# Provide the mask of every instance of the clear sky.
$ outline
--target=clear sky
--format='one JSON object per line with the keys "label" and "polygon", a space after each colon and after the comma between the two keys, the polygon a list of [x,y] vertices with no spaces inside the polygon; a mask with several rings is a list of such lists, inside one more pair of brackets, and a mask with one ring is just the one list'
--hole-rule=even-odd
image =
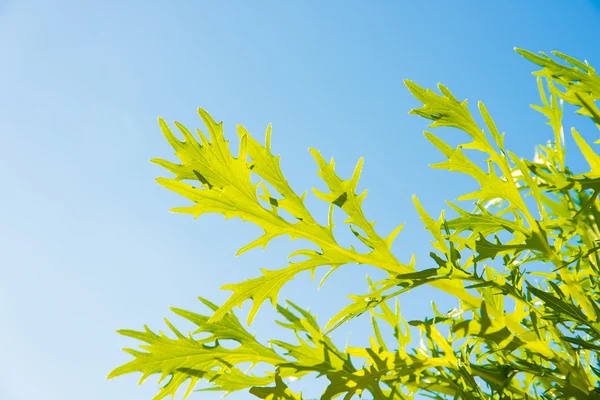
{"label": "clear sky", "polygon": [[[370,190],[365,210],[384,234],[402,221],[408,224],[394,248],[402,261],[417,253],[419,268],[429,267],[429,238],[412,206],[411,195],[416,193],[430,214],[438,215],[445,202],[473,188],[470,180],[427,167],[442,158],[421,134],[427,122],[406,112],[417,104],[401,82],[407,77],[428,88],[442,81],[460,98],[484,101],[500,129],[507,132],[507,146],[521,156],[531,157],[534,145],[552,137],[541,116],[527,106],[539,100],[532,72],[535,67],[512,51],[515,46],[535,51],[558,50],[600,66],[600,4],[597,0],[480,2],[476,1],[164,1],[0,0],[0,182],[2,193],[0,197],[0,400],[113,400],[150,399],[156,392],[155,377],[139,388],[136,375],[105,381],[108,372],[131,357],[119,350],[136,344],[114,333],[119,328],[140,329],[144,323],[161,330],[170,305],[204,312],[196,297],[200,295],[221,303],[228,295],[218,287],[259,275],[259,268],[283,268],[290,245],[285,239],[274,242],[265,254],[258,249],[236,259],[234,252],[258,233],[253,227],[215,215],[198,219],[169,213],[168,209],[186,202],[162,188],[153,179],[167,173],[147,161],[154,157],[172,158],[172,152],[160,133],[155,119],[159,116],[201,128],[195,109],[200,106],[225,123],[226,135],[235,139],[235,124],[243,124],[261,140],[267,123],[273,123],[273,146],[293,187],[301,191],[320,184],[307,148],[316,147],[327,157],[335,156],[341,172],[349,175],[358,157],[366,157],[361,186]],[[346,303],[347,292],[364,293],[367,268],[349,266],[335,273],[319,292],[307,274],[299,277],[280,294],[316,312],[323,323]],[[400,298],[407,319],[431,315],[430,300],[442,301],[441,309],[454,306],[434,291],[420,290]],[[365,341],[364,319],[335,333],[339,344],[362,345]],[[268,339],[273,327],[271,307],[266,305],[251,328],[262,339]],[[216,399],[218,394],[195,394],[195,398]],[[325,209],[316,205],[315,212],[325,219]],[[593,139],[591,129],[582,134]],[[249,398],[245,393],[230,399]]]}

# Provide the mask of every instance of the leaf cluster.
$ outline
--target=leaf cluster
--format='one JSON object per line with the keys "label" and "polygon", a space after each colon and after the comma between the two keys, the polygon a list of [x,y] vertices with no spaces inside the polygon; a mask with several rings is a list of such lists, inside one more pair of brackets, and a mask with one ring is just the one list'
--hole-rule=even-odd
{"label": "leaf cluster", "polygon": [[[567,166],[562,120],[565,102],[600,127],[600,79],[591,66],[560,53],[537,55],[517,48],[518,53],[542,68],[536,74],[541,104],[531,106],[546,117],[554,139],[537,148],[533,160],[520,158],[505,147],[504,138],[484,105],[478,102],[478,117],[444,85],[438,85],[439,94],[407,80],[405,85],[422,105],[410,112],[431,121],[429,128],[448,127],[461,131],[466,141],[454,147],[430,131],[424,133],[445,159],[431,167],[466,174],[477,183],[478,189],[448,203],[450,213],[433,218],[414,197],[417,212],[432,237],[430,259],[401,263],[391,247],[403,224],[391,232],[378,232],[362,210],[367,193],[357,191],[363,160],[359,160],[351,177],[345,178],[336,173],[334,160],[327,161],[318,151],[310,149],[327,192],[312,189],[314,195],[329,205],[328,224],[321,224],[304,203],[307,193],[295,193],[280,168],[280,158],[272,153],[270,125],[263,145],[238,125],[239,152],[232,155],[221,124],[200,108],[199,112],[208,133],[197,130],[195,136],[180,123],[174,123],[183,140],[160,118],[160,128],[179,161],[152,160],[174,174],[173,178],[158,178],[159,184],[187,199],[191,204],[171,210],[197,217],[210,212],[244,220],[261,228],[264,233],[239,250],[239,254],[257,247],[266,248],[270,241],[283,235],[313,245],[290,253],[288,262],[278,269],[262,269],[260,276],[222,287],[232,293],[221,306],[200,299],[210,311],[209,316],[174,308],[173,312],[198,327],[186,336],[167,320],[171,336],[146,328],[142,331],[123,330],[118,333],[142,341],[141,350],[126,349],[135,358],[112,372],[109,378],[139,371],[143,381],[154,373],[167,380],[154,400],[183,392],[185,399],[202,379],[210,384],[210,389],[227,393],[244,390],[261,399],[303,399],[291,387],[294,380],[316,377],[327,380],[321,399],[366,397],[376,399],[410,399],[422,394],[438,399],[600,399],[600,369],[597,356],[600,349],[600,258],[597,252],[600,247],[600,156],[574,128],[571,133],[590,169],[586,173],[574,174]],[[321,328],[312,314],[292,302],[280,304],[277,297],[284,286],[298,274],[325,268],[330,272],[340,268],[352,268],[360,263],[385,272],[386,278],[376,281],[368,278],[368,293],[349,295],[350,303]],[[416,321],[405,321],[400,314],[400,297],[424,284],[456,297],[456,307],[441,313],[433,303],[433,315]],[[294,333],[295,343],[274,338],[262,344],[246,328],[267,300],[274,306],[281,319],[275,323]],[[368,348],[338,348],[328,334],[355,318],[369,318],[373,331]],[[334,232],[333,213],[344,213],[346,226],[363,246],[342,246]],[[239,321],[233,310],[249,300],[252,305],[245,324]],[[393,340],[384,337],[383,325],[393,332]],[[484,154],[485,162],[477,162],[474,153]],[[223,346],[224,341],[233,341],[237,346]],[[471,202],[470,210],[458,205]],[[417,332],[420,344],[413,342]]]}

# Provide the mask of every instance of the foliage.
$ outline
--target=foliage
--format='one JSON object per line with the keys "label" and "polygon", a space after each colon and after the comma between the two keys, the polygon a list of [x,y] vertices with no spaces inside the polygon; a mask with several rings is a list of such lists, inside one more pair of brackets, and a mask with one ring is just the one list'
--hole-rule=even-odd
{"label": "foliage", "polygon": [[[414,197],[415,207],[433,239],[431,256],[434,268],[417,269],[414,257],[408,265],[399,261],[390,249],[402,226],[383,235],[376,231],[361,209],[367,192],[357,193],[362,158],[350,179],[342,178],[317,150],[311,150],[329,192],[313,191],[316,196],[329,204],[329,224],[321,225],[306,207],[303,195],[294,192],[280,169],[280,159],[271,152],[269,125],[264,146],[238,125],[239,153],[232,156],[221,123],[216,123],[205,110],[198,111],[208,130],[208,137],[198,129],[199,141],[182,124],[174,123],[185,139],[180,141],[161,118],[160,127],[180,162],[153,159],[176,176],[157,179],[160,184],[193,202],[188,206],[172,210],[197,217],[210,212],[240,218],[258,226],[265,232],[237,253],[265,246],[279,235],[310,242],[318,249],[302,249],[291,254],[288,266],[275,270],[263,270],[260,276],[222,288],[233,293],[220,307],[201,298],[210,311],[209,316],[179,309],[172,310],[198,327],[186,337],[167,321],[173,337],[146,328],[142,331],[123,330],[118,333],[142,341],[142,351],[126,349],[135,358],[112,372],[110,377],[141,371],[143,380],[155,373],[169,379],[154,399],[162,399],[181,390],[186,398],[201,379],[211,383],[211,389],[227,393],[244,390],[261,399],[302,399],[301,393],[294,393],[285,382],[312,374],[328,380],[322,399],[365,397],[377,399],[409,399],[418,394],[440,399],[600,399],[600,369],[596,353],[600,350],[599,276],[600,204],[595,200],[600,192],[600,157],[574,128],[572,134],[590,169],[584,174],[574,174],[566,165],[562,120],[564,102],[577,106],[578,113],[590,118],[600,127],[600,79],[591,66],[555,51],[557,59],[517,49],[519,54],[543,68],[536,74],[542,103],[531,106],[547,117],[554,139],[537,150],[533,161],[521,159],[504,147],[504,139],[482,102],[477,105],[484,124],[478,124],[465,101],[458,101],[446,87],[439,85],[440,95],[406,80],[407,88],[423,105],[410,112],[433,121],[428,127],[454,127],[467,134],[468,142],[453,147],[428,131],[424,135],[446,158],[434,167],[468,175],[477,181],[480,189],[456,199],[474,201],[474,210],[468,211],[449,201],[454,217],[433,219]],[[369,283],[369,293],[349,296],[352,301],[322,329],[312,314],[293,303],[278,304],[278,292],[298,274],[325,266],[331,270],[354,264],[365,264],[387,272],[387,279]],[[399,313],[398,297],[420,285],[429,285],[457,297],[458,307],[443,315],[434,306],[434,318],[406,322]],[[234,308],[249,300],[252,304],[247,325],[268,299],[281,317],[277,324],[295,333],[296,343],[273,339],[265,344],[258,341],[235,316]],[[369,348],[338,348],[328,336],[329,332],[364,314],[370,315],[373,331]],[[369,251],[339,245],[333,231],[333,210],[340,209],[347,217],[345,223]],[[394,344],[384,341],[379,325],[389,325],[395,334]],[[468,151],[482,152],[487,159],[487,171],[475,162]],[[243,372],[242,366],[261,364],[270,366],[260,373]],[[411,345],[410,325],[421,333],[420,346]],[[236,341],[236,348],[223,347],[223,341]]]}

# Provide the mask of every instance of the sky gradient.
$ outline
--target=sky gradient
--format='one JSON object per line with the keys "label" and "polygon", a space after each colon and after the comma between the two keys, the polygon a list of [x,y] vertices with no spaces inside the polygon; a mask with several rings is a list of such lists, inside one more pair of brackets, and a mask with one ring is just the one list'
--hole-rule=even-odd
{"label": "sky gradient", "polygon": [[[187,203],[153,181],[169,173],[147,161],[155,156],[173,160],[172,151],[158,130],[157,117],[179,121],[190,128],[203,127],[195,109],[202,107],[223,123],[235,150],[235,124],[242,124],[261,141],[268,122],[273,124],[272,145],[292,186],[300,192],[315,186],[323,188],[307,148],[316,147],[326,158],[335,156],[338,171],[348,177],[359,157],[366,157],[360,187],[369,189],[365,211],[384,235],[403,222],[407,224],[393,248],[403,262],[416,253],[418,269],[429,267],[429,238],[412,204],[411,195],[416,193],[427,211],[437,217],[445,202],[475,188],[471,180],[427,167],[442,158],[421,134],[427,122],[406,112],[417,104],[401,81],[408,78],[428,88],[442,81],[459,98],[484,101],[500,130],[506,132],[506,146],[522,157],[532,157],[534,145],[548,141],[552,134],[543,117],[528,107],[539,100],[532,65],[512,51],[515,46],[534,51],[557,50],[600,67],[600,2],[587,0],[555,1],[452,2],[348,1],[132,1],[0,0],[0,174],[3,194],[0,198],[0,297],[0,400],[113,400],[150,399],[158,391],[153,378],[139,388],[133,375],[106,381],[109,371],[131,358],[119,349],[137,344],[114,333],[118,329],[164,328],[163,316],[184,327],[167,309],[172,306],[205,312],[195,297],[200,295],[220,304],[229,294],[218,287],[258,276],[259,268],[280,269],[294,244],[279,238],[264,252],[258,249],[236,258],[235,251],[255,237],[260,230],[238,221],[210,215],[196,220],[167,210]],[[346,294],[365,292],[368,267],[347,267],[335,272],[321,290],[304,273],[283,289],[279,299],[289,298],[317,313],[322,324],[347,303]],[[452,308],[446,297],[425,288],[400,298],[406,319],[431,315],[431,300]],[[339,344],[366,344],[365,318],[334,333]],[[251,327],[260,339],[268,339],[273,327],[271,307],[266,304]],[[323,222],[326,218],[326,207],[310,197],[309,204]],[[585,138],[595,139],[591,126],[576,120]],[[209,393],[190,398],[217,399],[221,395]],[[317,387],[305,389],[308,397],[318,395]],[[249,398],[246,393],[230,396],[231,400]]]}

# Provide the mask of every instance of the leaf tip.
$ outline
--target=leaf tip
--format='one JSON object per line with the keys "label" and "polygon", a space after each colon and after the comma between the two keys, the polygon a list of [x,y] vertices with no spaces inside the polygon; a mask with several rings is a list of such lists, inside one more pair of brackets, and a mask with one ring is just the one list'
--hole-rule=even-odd
{"label": "leaf tip", "polygon": [[106,380],[109,380],[114,378],[117,377],[117,374],[115,374],[116,369],[112,371],[107,375]]}

